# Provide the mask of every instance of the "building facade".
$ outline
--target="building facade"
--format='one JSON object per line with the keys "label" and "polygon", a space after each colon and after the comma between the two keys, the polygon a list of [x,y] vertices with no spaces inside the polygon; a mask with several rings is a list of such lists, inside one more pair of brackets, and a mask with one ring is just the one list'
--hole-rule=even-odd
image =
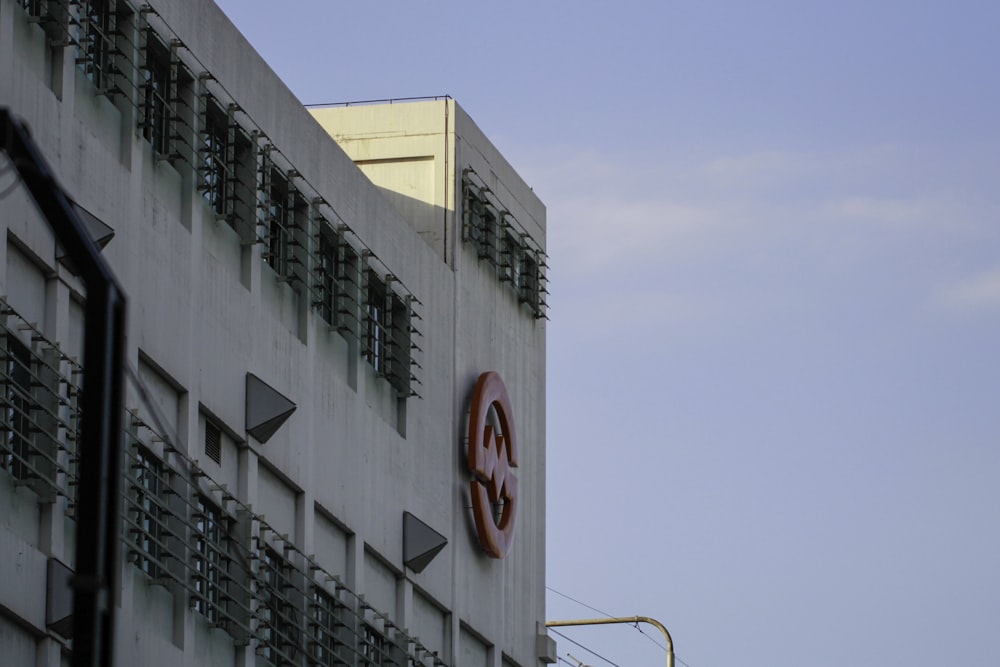
{"label": "building facade", "polygon": [[[537,665],[555,659],[544,629],[545,489],[545,207],[453,99],[306,111],[213,3],[175,0],[0,0],[0,104],[24,119],[129,296],[120,580],[116,589],[116,654],[120,665]],[[73,570],[78,461],[88,448],[78,440],[84,288],[5,158],[0,157],[0,374],[3,404],[0,428],[0,646],[10,665],[65,665],[71,644],[67,581]]]}

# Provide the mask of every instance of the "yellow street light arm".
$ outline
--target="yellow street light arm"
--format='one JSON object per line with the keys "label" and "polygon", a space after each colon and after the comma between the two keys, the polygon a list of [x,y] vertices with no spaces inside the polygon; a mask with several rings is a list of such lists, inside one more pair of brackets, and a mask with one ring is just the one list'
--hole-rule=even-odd
{"label": "yellow street light arm", "polygon": [[623,617],[592,619],[549,621],[546,622],[546,627],[557,627],[591,625],[616,624],[629,624],[646,623],[654,626],[660,630],[664,636],[667,647],[667,667],[674,667],[674,654],[672,638],[664,625],[658,621],[649,617],[639,616]]}

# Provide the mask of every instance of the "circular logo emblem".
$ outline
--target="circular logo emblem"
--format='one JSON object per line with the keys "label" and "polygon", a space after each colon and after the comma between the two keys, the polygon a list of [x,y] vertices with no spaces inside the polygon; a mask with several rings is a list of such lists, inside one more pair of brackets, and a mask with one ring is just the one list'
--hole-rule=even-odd
{"label": "circular logo emblem", "polygon": [[503,559],[512,544],[516,518],[518,487],[512,468],[517,468],[516,438],[510,402],[505,385],[497,373],[492,371],[481,374],[474,388],[469,420],[468,441],[468,465],[473,477],[470,484],[473,511],[480,544],[489,556]]}

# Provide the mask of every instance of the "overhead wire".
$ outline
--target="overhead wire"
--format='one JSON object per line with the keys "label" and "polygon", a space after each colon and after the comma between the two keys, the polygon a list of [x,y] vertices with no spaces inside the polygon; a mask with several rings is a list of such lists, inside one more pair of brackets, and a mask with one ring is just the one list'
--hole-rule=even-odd
{"label": "overhead wire", "polygon": [[637,631],[644,636],[651,642],[660,648],[661,650],[666,651],[666,647],[659,643],[655,638],[643,631],[643,629],[636,623],[634,626]]}
{"label": "overhead wire", "polygon": [[562,633],[550,627],[550,631],[591,654],[596,657],[614,667],[622,667],[586,646],[574,640]]}
{"label": "overhead wire", "polygon": [[[665,652],[667,651],[666,647],[661,644],[657,639],[647,633],[636,623],[634,626],[636,630],[651,642]],[[679,657],[675,653],[674,657],[676,661],[687,667],[692,667]]]}
{"label": "overhead wire", "polygon": [[549,586],[545,586],[546,589],[560,596],[607,617],[611,617],[612,614],[594,607],[555,589]]}

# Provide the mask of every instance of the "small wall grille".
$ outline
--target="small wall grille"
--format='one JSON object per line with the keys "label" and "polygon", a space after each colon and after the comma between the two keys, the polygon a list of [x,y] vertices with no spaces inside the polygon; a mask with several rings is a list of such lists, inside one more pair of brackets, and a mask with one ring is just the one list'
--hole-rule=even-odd
{"label": "small wall grille", "polygon": [[217,425],[210,421],[206,420],[205,431],[205,452],[206,456],[216,463],[221,465],[222,451],[221,443],[222,439],[221,429]]}

